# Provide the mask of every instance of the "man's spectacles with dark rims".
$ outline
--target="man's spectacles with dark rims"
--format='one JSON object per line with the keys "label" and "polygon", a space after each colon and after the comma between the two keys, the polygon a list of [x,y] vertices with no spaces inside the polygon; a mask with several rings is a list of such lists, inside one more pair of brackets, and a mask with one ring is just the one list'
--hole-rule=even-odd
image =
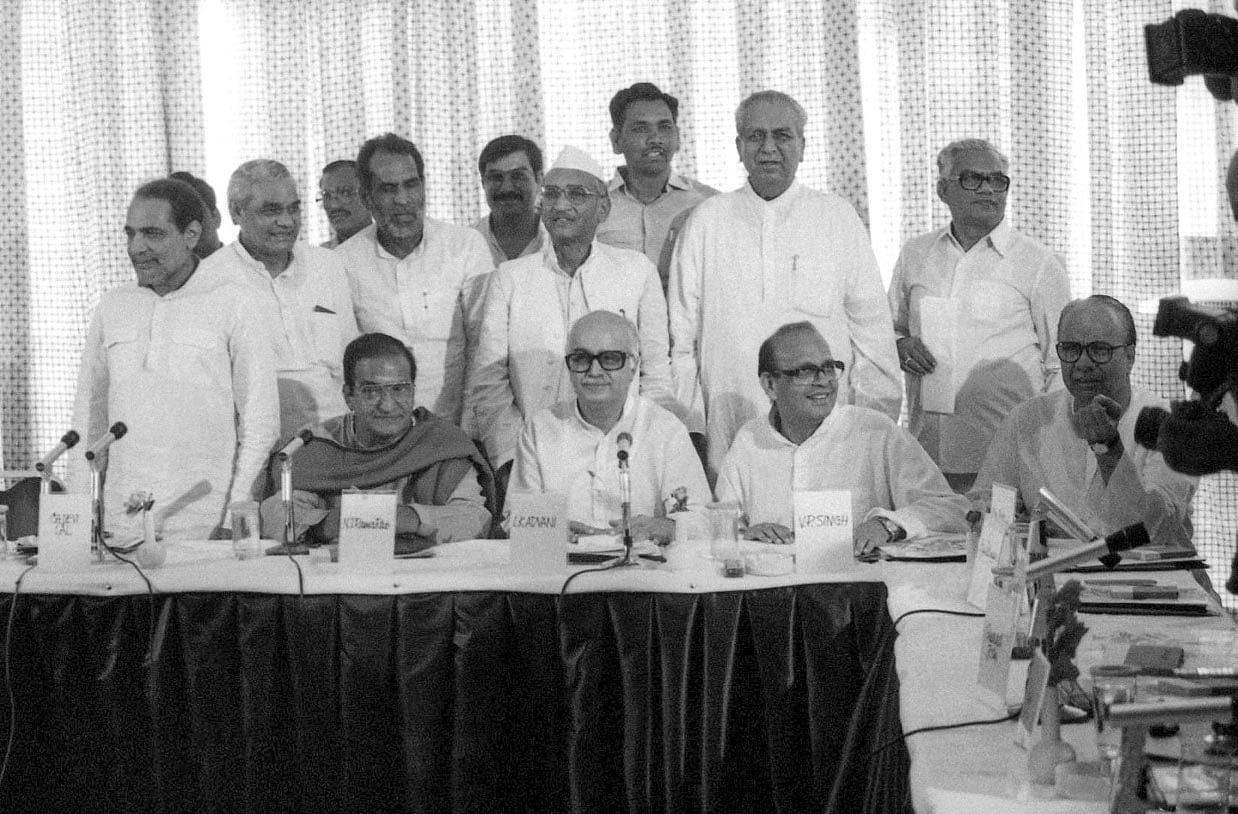
{"label": "man's spectacles with dark rims", "polygon": [[845,365],[842,361],[834,360],[826,360],[820,365],[806,365],[793,369],[782,369],[770,371],[771,375],[785,377],[791,380],[794,384],[805,385],[813,383],[819,375],[828,380],[836,379],[845,369]]}
{"label": "man's spectacles with dark rims", "polygon": [[1061,361],[1069,363],[1077,362],[1085,350],[1090,360],[1096,364],[1104,364],[1110,361],[1116,349],[1133,346],[1135,343],[1129,343],[1117,345],[1112,345],[1102,342],[1093,342],[1085,345],[1077,342],[1060,342],[1055,345],[1056,354]]}
{"label": "man's spectacles with dark rims", "polygon": [[354,388],[354,394],[363,402],[369,404],[376,404],[380,402],[385,394],[391,396],[395,401],[402,402],[412,397],[414,390],[414,383],[410,381],[403,381],[385,384],[364,384]]}
{"label": "man's spectacles with dark rims", "polygon": [[547,203],[552,205],[565,197],[572,206],[582,206],[592,197],[601,196],[597,192],[589,190],[582,186],[572,185],[567,187],[549,186],[542,186],[541,191],[541,198]]}
{"label": "man's spectacles with dark rims", "polygon": [[956,178],[959,184],[966,191],[978,191],[986,180],[989,184],[991,189],[996,192],[1003,192],[1008,190],[1010,185],[1010,179],[1007,175],[997,172],[985,174],[969,171],[961,172]]}
{"label": "man's spectacles with dark rims", "polygon": [[569,370],[575,373],[586,373],[591,369],[593,362],[597,361],[603,371],[615,371],[623,368],[627,361],[629,354],[623,351],[615,350],[605,350],[595,354],[584,351],[575,351],[565,356],[565,361]]}

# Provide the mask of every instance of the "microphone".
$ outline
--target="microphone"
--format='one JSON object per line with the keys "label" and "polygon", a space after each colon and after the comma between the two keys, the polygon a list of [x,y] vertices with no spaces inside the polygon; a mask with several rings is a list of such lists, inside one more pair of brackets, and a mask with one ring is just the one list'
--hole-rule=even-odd
{"label": "microphone", "polygon": [[1099,559],[1108,567],[1113,567],[1120,559],[1119,552],[1145,545],[1151,541],[1144,523],[1140,522],[1123,528],[1102,539],[1098,538],[1074,550],[1038,561],[1027,566],[1026,577],[1029,582],[1041,576],[1061,571],[1088,560]]}
{"label": "microphone", "polygon": [[631,552],[633,543],[631,529],[631,490],[629,460],[629,453],[632,443],[632,436],[627,432],[621,432],[617,437],[616,441],[618,449],[617,456],[618,460],[624,542],[626,553],[625,560],[631,561]]}
{"label": "microphone", "polygon": [[57,445],[35,465],[35,470],[41,473],[47,471],[51,466],[62,454],[76,445],[80,439],[79,433],[71,429],[64,434]]}
{"label": "microphone", "polygon": [[122,422],[118,421],[111,426],[107,433],[96,441],[85,453],[86,460],[91,461],[95,460],[99,454],[103,452],[114,442],[124,437],[127,432],[127,426]]}
{"label": "microphone", "polygon": [[299,432],[280,449],[276,456],[278,460],[282,462],[291,458],[301,447],[310,442],[314,436],[312,430],[306,428]]}
{"label": "microphone", "polygon": [[630,451],[633,439],[631,435],[627,432],[621,432],[617,437],[616,441],[618,449],[617,455],[620,467],[623,468],[627,466]]}

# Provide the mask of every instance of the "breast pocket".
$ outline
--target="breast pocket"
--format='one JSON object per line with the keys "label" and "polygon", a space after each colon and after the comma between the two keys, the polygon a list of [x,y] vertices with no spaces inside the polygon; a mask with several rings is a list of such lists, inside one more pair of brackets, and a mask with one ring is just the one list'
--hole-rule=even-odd
{"label": "breast pocket", "polygon": [[230,364],[223,338],[202,329],[179,325],[171,331],[167,357],[167,375],[178,381],[212,387],[224,387],[230,383]]}
{"label": "breast pocket", "polygon": [[108,332],[104,340],[109,368],[113,370],[119,370],[141,365],[143,349],[139,341],[140,337],[139,332],[131,327]]}
{"label": "breast pocket", "polygon": [[424,338],[434,340],[446,340],[450,335],[458,313],[459,292],[455,291],[422,291],[420,306],[418,310],[419,322],[418,331]]}

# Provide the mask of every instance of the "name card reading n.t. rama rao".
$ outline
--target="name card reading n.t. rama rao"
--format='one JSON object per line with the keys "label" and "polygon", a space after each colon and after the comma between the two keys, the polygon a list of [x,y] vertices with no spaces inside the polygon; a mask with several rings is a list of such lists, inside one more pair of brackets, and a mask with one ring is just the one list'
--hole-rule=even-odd
{"label": "name card reading n.t. rama rao", "polygon": [[850,490],[825,490],[821,491],[795,491],[793,515],[795,540],[796,573],[835,573],[854,569],[857,565],[854,557],[852,503]]}
{"label": "name card reading n.t. rama rao", "polygon": [[519,572],[537,574],[556,573],[562,571],[566,565],[568,533],[567,497],[564,493],[515,490],[508,493],[505,511],[508,515],[511,565]]}
{"label": "name card reading n.t. rama rao", "polygon": [[394,559],[396,524],[396,494],[392,491],[379,491],[371,492],[347,490],[341,494],[339,543],[339,562],[342,567],[364,568],[391,564]]}
{"label": "name card reading n.t. rama rao", "polygon": [[91,522],[91,503],[89,494],[75,493],[48,493],[40,496],[39,513],[39,550],[37,563],[40,569],[58,571],[80,570],[89,567],[92,562],[90,546]]}

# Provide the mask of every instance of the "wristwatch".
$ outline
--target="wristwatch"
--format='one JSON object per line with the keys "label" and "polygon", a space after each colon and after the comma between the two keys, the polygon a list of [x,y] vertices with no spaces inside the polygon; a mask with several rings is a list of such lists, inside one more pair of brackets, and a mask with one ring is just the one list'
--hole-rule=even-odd
{"label": "wristwatch", "polygon": [[879,516],[875,518],[882,526],[888,534],[888,542],[900,541],[906,537],[906,531],[900,526],[889,518],[883,516]]}
{"label": "wristwatch", "polygon": [[1098,456],[1105,455],[1121,446],[1121,441],[1120,436],[1116,436],[1107,442],[1096,441],[1089,444],[1091,451]]}

